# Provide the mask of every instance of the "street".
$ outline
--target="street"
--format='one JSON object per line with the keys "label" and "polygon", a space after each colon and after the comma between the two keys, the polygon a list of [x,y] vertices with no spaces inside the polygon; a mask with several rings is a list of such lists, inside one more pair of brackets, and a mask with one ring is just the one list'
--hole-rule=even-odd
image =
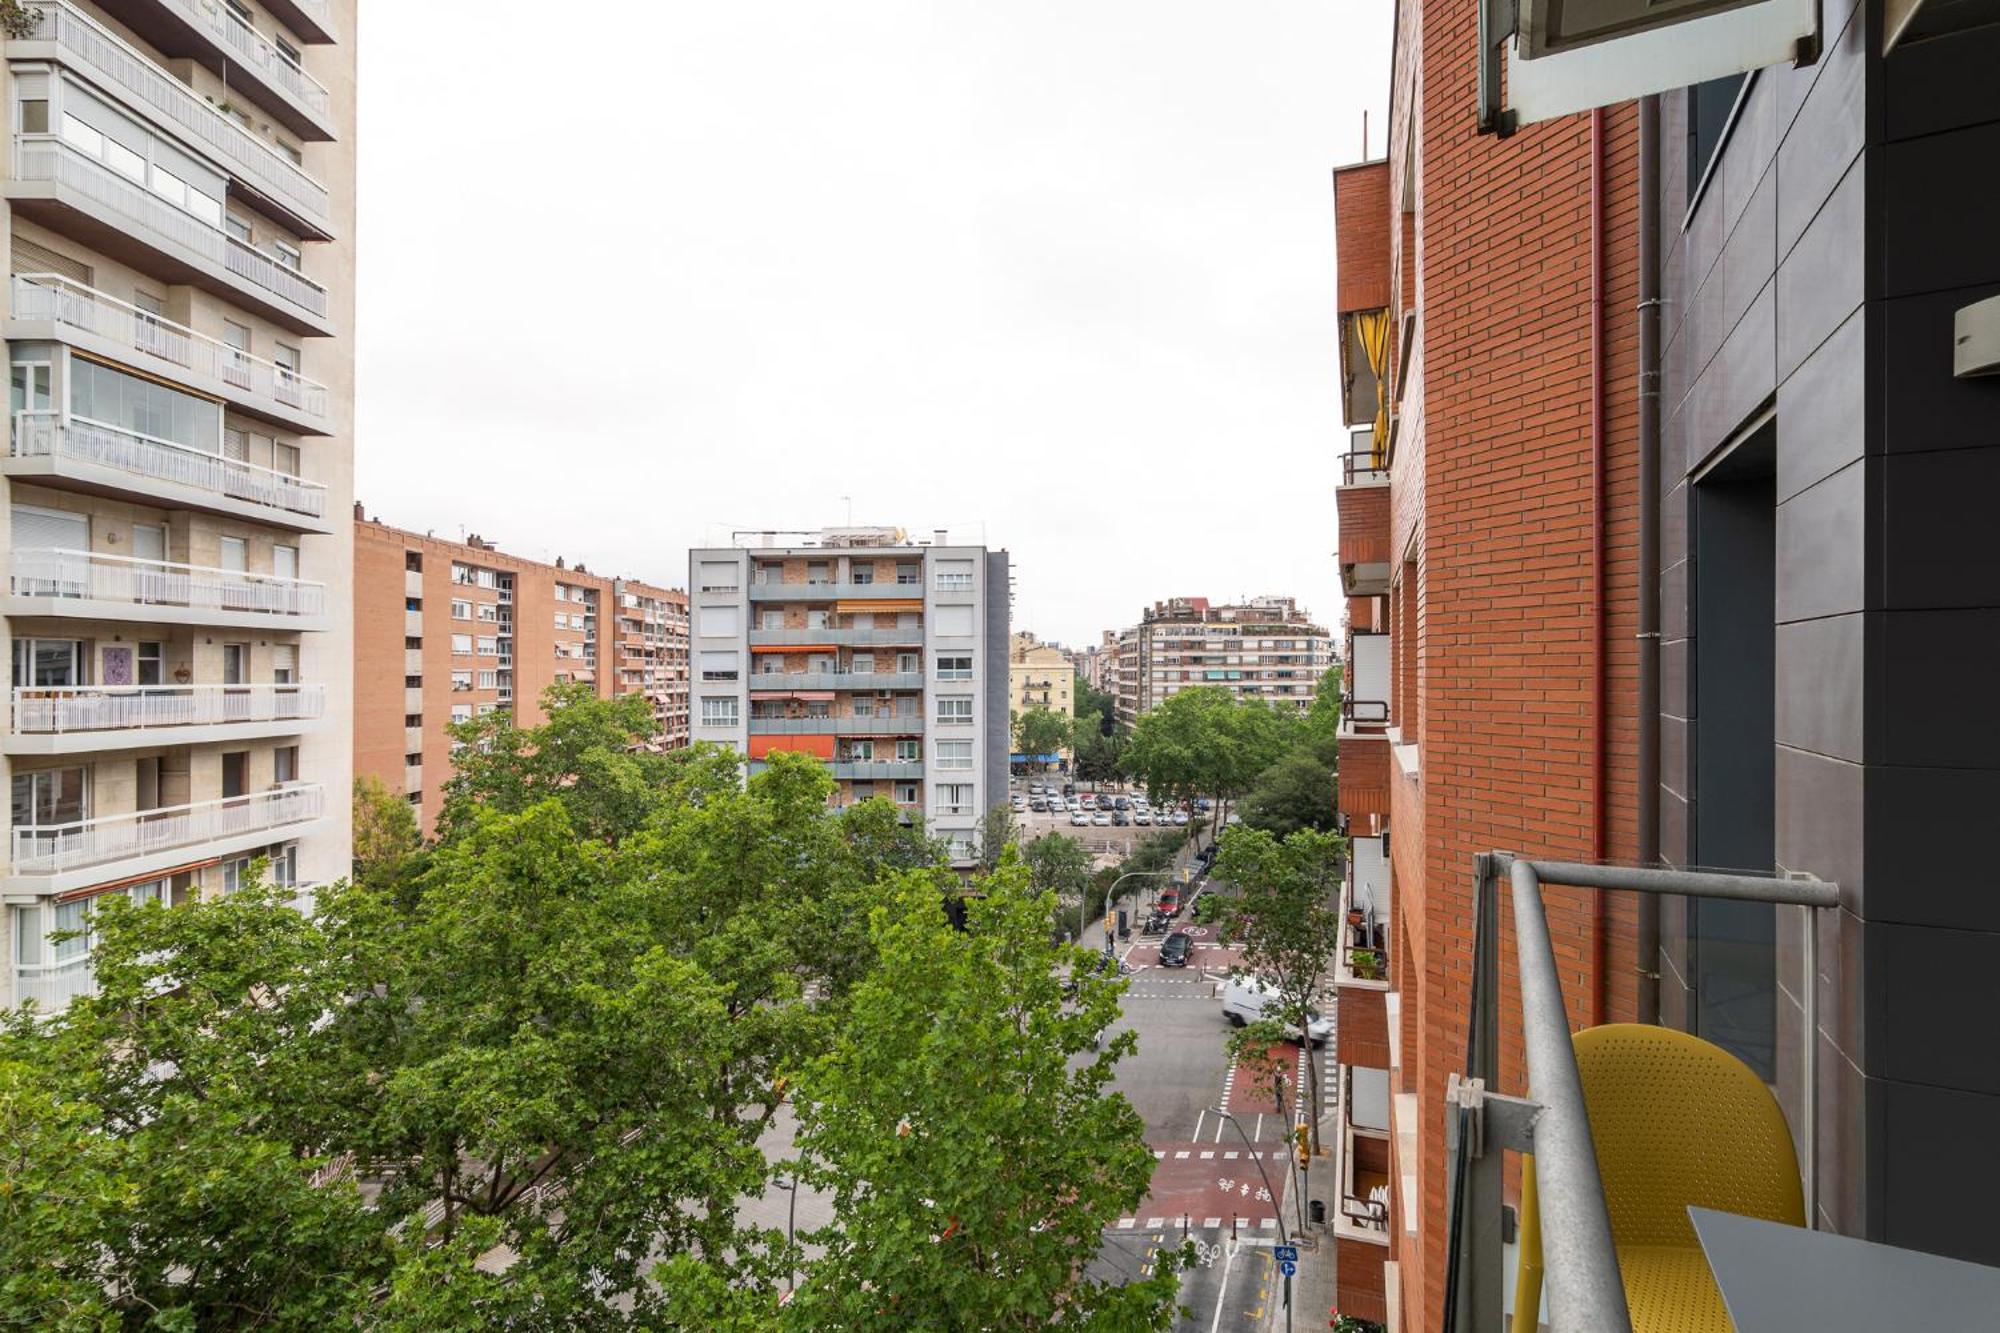
{"label": "street", "polygon": [[1139,1111],[1157,1161],[1150,1191],[1139,1207],[1109,1228],[1094,1272],[1106,1278],[1137,1276],[1161,1249],[1187,1243],[1195,1247],[1192,1265],[1182,1274],[1180,1331],[1262,1330],[1282,1292],[1272,1254],[1280,1233],[1276,1206],[1285,1196],[1299,1060],[1295,1043],[1274,1049],[1283,1082],[1284,1113],[1268,1085],[1259,1087],[1232,1068],[1224,1047],[1230,1027],[1221,1012],[1222,979],[1239,954],[1215,941],[1215,928],[1182,924],[1194,940],[1188,968],[1160,967],[1158,939],[1135,938],[1119,952],[1132,971],[1118,1028],[1138,1034],[1138,1052],[1119,1065],[1115,1085]]}

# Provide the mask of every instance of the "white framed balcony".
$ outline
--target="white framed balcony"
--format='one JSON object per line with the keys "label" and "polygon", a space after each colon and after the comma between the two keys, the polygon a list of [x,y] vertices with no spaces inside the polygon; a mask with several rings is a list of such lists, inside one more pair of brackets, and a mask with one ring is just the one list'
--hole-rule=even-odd
{"label": "white framed balcony", "polygon": [[753,692],[776,692],[802,690],[914,691],[923,689],[924,677],[922,672],[752,672],[747,677],[747,688]]}
{"label": "white framed balcony", "polygon": [[16,274],[11,281],[11,305],[5,336],[10,339],[63,342],[221,400],[282,427],[308,434],[328,434],[332,430],[330,393],[326,386],[272,361],[237,350],[218,339],[150,313],[108,294],[56,274]]}
{"label": "white framed balcony", "polygon": [[920,646],[925,642],[923,626],[906,628],[882,628],[862,629],[842,627],[766,629],[754,628],[749,631],[749,643],[754,646],[806,646],[822,644],[839,644],[859,646]]}
{"label": "white framed balcony", "polygon": [[[329,91],[263,34],[246,25],[218,0],[99,0],[105,10],[167,56],[191,58],[227,79],[231,87],[254,101],[291,132],[309,140],[327,141],[335,138]],[[324,10],[324,0],[277,0],[272,11],[288,10],[287,17],[309,16]],[[323,28],[323,39],[331,40],[332,32]]]}
{"label": "white framed balcony", "polygon": [[259,207],[286,220],[307,239],[332,240],[332,214],[329,189],[266,140],[252,132],[68,0],[25,0],[25,7],[41,16],[32,36],[9,41],[6,54],[11,60],[50,60],[74,71],[214,161],[230,174],[232,193],[250,194]]}
{"label": "white framed balcony", "polygon": [[309,631],[326,629],[326,588],[320,583],[230,570],[62,549],[17,549],[12,552],[6,615],[152,621],[163,623]]}
{"label": "white framed balcony", "polygon": [[49,411],[16,413],[4,472],[13,478],[38,480],[155,506],[195,509],[236,516],[291,530],[323,533],[333,531],[326,512],[326,489],[321,484],[91,419]]}
{"label": "white framed balcony", "polygon": [[62,754],[130,748],[196,744],[295,735],[310,729],[325,713],[325,686],[318,684],[239,685],[29,688],[14,688],[6,746],[9,754]]}
{"label": "white framed balcony", "polygon": [[317,783],[295,783],[254,794],[151,810],[110,815],[57,826],[14,828],[11,837],[11,857],[7,891],[11,894],[62,894],[100,883],[155,874],[200,859],[219,859],[302,835],[324,815],[325,789]]}
{"label": "white framed balcony", "polygon": [[193,284],[254,310],[298,333],[324,336],[332,334],[327,289],[298,271],[226,232],[220,226],[179,207],[97,159],[51,135],[17,135],[13,177],[6,196],[22,214],[57,229],[165,281]]}
{"label": "white framed balcony", "polygon": [[926,728],[923,716],[911,714],[902,716],[888,715],[864,717],[790,718],[762,718],[753,716],[749,721],[749,732],[753,735],[850,735],[921,736]]}
{"label": "white framed balcony", "polygon": [[12,1006],[17,1007],[33,1002],[43,1013],[59,1013],[77,999],[96,994],[97,988],[93,957],[86,955],[60,962],[40,965],[16,964],[13,969]]}

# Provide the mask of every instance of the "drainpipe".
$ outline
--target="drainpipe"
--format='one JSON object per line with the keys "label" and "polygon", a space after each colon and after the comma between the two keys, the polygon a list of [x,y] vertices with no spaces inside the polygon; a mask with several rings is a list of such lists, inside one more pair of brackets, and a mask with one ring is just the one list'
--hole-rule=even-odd
{"label": "drainpipe", "polygon": [[[1661,502],[1660,371],[1660,103],[1657,94],[1639,99],[1639,157],[1638,450],[1637,761],[1637,848],[1639,864],[1649,867],[1659,864],[1660,559],[1659,536]],[[1640,894],[1638,903],[1637,944],[1638,1021],[1658,1022],[1661,901],[1657,894]]]}
{"label": "drainpipe", "polygon": [[[1591,684],[1592,734],[1590,860],[1599,864],[1606,856],[1606,818],[1607,716],[1604,639],[1606,629],[1604,525],[1605,513],[1604,493],[1606,414],[1604,366],[1604,110],[1596,107],[1590,116],[1590,204],[1589,225],[1590,269],[1591,485]],[[1594,895],[1593,944],[1596,984],[1592,993],[1594,1025],[1607,1021],[1609,961],[1607,899],[1601,890]]]}

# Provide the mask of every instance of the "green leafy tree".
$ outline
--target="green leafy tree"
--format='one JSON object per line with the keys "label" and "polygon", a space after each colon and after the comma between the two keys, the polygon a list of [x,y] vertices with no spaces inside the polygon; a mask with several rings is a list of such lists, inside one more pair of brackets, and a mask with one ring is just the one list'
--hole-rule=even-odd
{"label": "green leafy tree", "polygon": [[1045,707],[1037,707],[1014,715],[1012,733],[1015,751],[1030,756],[1055,753],[1070,747],[1072,740],[1073,720]]}
{"label": "green leafy tree", "polygon": [[[1119,980],[1081,967],[1078,950],[1051,942],[1046,926],[1053,900],[1028,888],[1026,870],[1010,858],[969,899],[966,931],[951,930],[936,911],[942,876],[932,871],[901,876],[871,922],[883,967],[860,985],[834,1048],[803,1068],[799,1089],[801,1175],[834,1197],[834,1222],[809,1238],[823,1253],[808,1264],[796,1297],[782,1309],[782,1328],[799,1330],[940,1328],[1146,1330],[1170,1327],[1178,1279],[1171,1261],[1129,1285],[1100,1282],[1085,1275],[1107,1226],[1143,1198],[1154,1163],[1137,1113],[1111,1086],[1113,1067],[1137,1042],[1130,1032],[1105,1040],[1118,1012]],[[1073,969],[1076,994],[1066,1000],[1062,973]],[[1009,1163],[1035,1163],[1033,1170],[995,1170]]]}
{"label": "green leafy tree", "polygon": [[1240,805],[1243,824],[1284,837],[1301,829],[1331,830],[1336,826],[1336,779],[1334,771],[1323,763],[1308,745],[1301,745],[1260,774]]}
{"label": "green leafy tree", "polygon": [[1015,844],[1019,835],[1019,827],[1010,801],[998,801],[989,808],[978,824],[979,862],[981,869],[989,872],[999,865],[1008,848]]}
{"label": "green leafy tree", "polygon": [[1119,731],[1115,697],[1111,694],[1097,689],[1079,677],[1075,683],[1072,712],[1077,720],[1078,744],[1082,743],[1082,732],[1093,729],[1103,737],[1111,737]]}
{"label": "green leafy tree", "polygon": [[1263,703],[1239,701],[1226,687],[1206,686],[1181,691],[1140,717],[1123,761],[1130,772],[1146,785],[1151,798],[1190,802],[1202,796],[1214,798],[1213,829],[1220,830],[1229,804],[1251,788],[1258,775],[1275,763],[1296,739],[1300,723],[1296,717],[1279,714]]}
{"label": "green leafy tree", "polygon": [[408,800],[390,790],[380,779],[369,774],[355,777],[352,800],[353,816],[353,863],[355,880],[380,891],[401,881],[420,851],[421,840],[416,811]]}
{"label": "green leafy tree", "polygon": [[1056,930],[1070,937],[1078,927],[1080,912],[1067,906],[1085,894],[1092,881],[1092,858],[1079,841],[1064,834],[1048,832],[1027,843],[1022,852],[1022,860],[1027,869],[1030,889],[1035,893],[1053,895],[1056,903],[1053,921]]}
{"label": "green leafy tree", "polygon": [[[1309,1021],[1328,982],[1343,939],[1337,900],[1347,841],[1336,834],[1304,829],[1281,839],[1264,830],[1241,826],[1230,829],[1222,838],[1213,874],[1233,887],[1233,896],[1226,901],[1222,939],[1242,946],[1245,969],[1266,980],[1278,999],[1274,1016],[1297,1034],[1300,1044],[1310,1051]],[[1316,1068],[1312,1083],[1314,1147],[1318,1147],[1319,1079]]]}

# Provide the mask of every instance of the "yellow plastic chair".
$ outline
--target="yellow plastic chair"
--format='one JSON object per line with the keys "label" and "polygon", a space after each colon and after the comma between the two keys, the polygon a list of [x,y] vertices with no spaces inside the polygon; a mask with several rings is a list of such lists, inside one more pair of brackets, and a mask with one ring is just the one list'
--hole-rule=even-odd
{"label": "yellow plastic chair", "polygon": [[[1733,1055],[1693,1035],[1649,1025],[1613,1023],[1575,1033],[1573,1041],[1634,1333],[1735,1333],[1687,1213],[1689,1204],[1800,1226],[1806,1224],[1797,1160],[1789,1128],[1774,1098],[1756,1074]],[[1533,1158],[1523,1157],[1520,1251],[1513,1333],[1534,1333],[1538,1325],[1543,1266]]]}

